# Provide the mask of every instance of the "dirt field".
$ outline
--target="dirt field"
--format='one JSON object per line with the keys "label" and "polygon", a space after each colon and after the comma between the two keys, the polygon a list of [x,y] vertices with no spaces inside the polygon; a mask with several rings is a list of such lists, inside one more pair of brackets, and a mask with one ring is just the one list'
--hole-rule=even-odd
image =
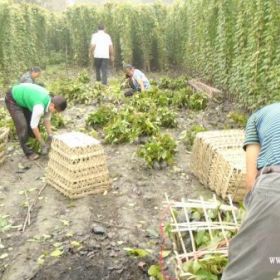
{"label": "dirt field", "polygon": [[[85,279],[98,280],[106,279],[115,280],[133,280],[150,279],[146,272],[150,264],[157,264],[161,245],[160,224],[168,219],[163,202],[165,193],[172,199],[180,199],[184,197],[197,197],[201,195],[208,197],[212,194],[197,182],[189,170],[189,161],[190,155],[182,143],[178,143],[178,149],[175,165],[164,170],[152,170],[147,168],[144,162],[135,155],[137,145],[105,145],[110,175],[113,182],[112,187],[107,193],[91,196],[76,200],[70,200],[48,185],[38,198],[38,192],[45,184],[44,179],[45,169],[47,165],[47,158],[42,158],[37,162],[29,162],[23,157],[22,152],[16,143],[9,143],[8,150],[8,158],[4,165],[0,167],[0,216],[8,215],[6,219],[12,227],[0,233],[0,279],[5,280],[42,279],[77,280]],[[185,111],[180,113],[178,128],[168,131],[178,139],[180,133],[194,123],[201,122],[209,128],[223,128],[227,121],[226,116],[231,106],[210,102],[206,111],[196,113]],[[94,106],[81,106],[69,109],[65,112],[66,118],[71,119],[66,129],[71,131],[84,124],[87,113],[93,110]],[[150,249],[152,254],[144,259],[128,256],[124,247]],[[38,200],[31,214],[31,225],[27,226],[24,233],[19,230],[24,222],[27,211],[27,207],[37,196]],[[139,261],[144,261],[146,265],[143,270],[139,265]],[[171,247],[168,242],[164,247],[170,251]],[[172,275],[171,271],[167,272]]]}

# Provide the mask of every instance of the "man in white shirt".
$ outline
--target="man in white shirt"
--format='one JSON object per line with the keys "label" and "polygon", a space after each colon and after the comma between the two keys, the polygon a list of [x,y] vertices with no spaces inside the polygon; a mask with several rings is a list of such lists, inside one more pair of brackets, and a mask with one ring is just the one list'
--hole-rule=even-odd
{"label": "man in white shirt", "polygon": [[113,63],[114,59],[113,50],[113,46],[112,41],[110,35],[105,32],[104,29],[105,31],[104,25],[100,24],[98,27],[98,32],[97,32],[92,35],[90,47],[89,52],[89,56],[90,58],[94,57],[94,61],[96,72],[96,80],[98,81],[102,81],[102,84],[106,85],[107,83],[107,71],[109,60],[110,59]]}

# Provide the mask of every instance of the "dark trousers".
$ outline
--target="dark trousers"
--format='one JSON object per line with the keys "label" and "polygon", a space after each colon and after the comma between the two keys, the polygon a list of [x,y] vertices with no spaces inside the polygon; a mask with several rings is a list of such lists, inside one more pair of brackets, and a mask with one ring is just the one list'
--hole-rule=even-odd
{"label": "dark trousers", "polygon": [[127,97],[132,96],[136,93],[142,91],[140,90],[135,88],[135,87],[131,78],[128,78],[128,84],[130,88],[125,90],[124,95]]}
{"label": "dark trousers", "polygon": [[11,94],[11,90],[9,90],[5,98],[5,102],[8,110],[14,122],[16,128],[16,132],[22,149],[26,156],[30,156],[33,152],[27,145],[28,138],[34,136],[30,124],[32,113],[27,109],[21,107],[17,105]]}
{"label": "dark trousers", "polygon": [[102,81],[102,84],[107,85],[107,71],[109,60],[110,59],[100,58],[95,58],[94,61],[96,72],[96,80],[98,81]]}

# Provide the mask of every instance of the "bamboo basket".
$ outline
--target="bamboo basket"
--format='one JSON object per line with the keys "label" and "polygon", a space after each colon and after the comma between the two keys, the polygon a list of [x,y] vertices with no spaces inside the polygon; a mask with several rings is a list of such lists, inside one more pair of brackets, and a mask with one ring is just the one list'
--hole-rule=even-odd
{"label": "bamboo basket", "polygon": [[232,194],[234,201],[241,200],[245,193],[244,179],[245,173],[245,160],[244,153],[242,150],[242,146],[244,142],[244,132],[241,130],[221,130],[217,131],[199,132],[195,139],[192,151],[190,168],[193,174],[198,177],[200,182],[223,197],[228,193]]}
{"label": "bamboo basket", "polygon": [[[170,218],[171,233],[173,241],[173,248],[175,263],[176,278],[180,280],[189,280],[189,275],[183,270],[184,263],[196,259],[200,259],[207,255],[216,255],[218,254],[226,256],[228,255],[229,240],[226,234],[226,230],[237,233],[240,227],[240,218],[238,215],[238,208],[233,205],[233,201],[229,195],[228,198],[229,204],[223,204],[217,200],[216,196],[213,194],[213,198],[207,201],[201,197],[198,199],[183,199],[180,201],[170,201],[166,194],[166,199],[165,203],[169,209],[171,220]],[[211,240],[213,240],[213,232],[220,232],[223,239],[217,248],[209,249],[196,248],[195,235],[202,230],[208,232]],[[203,214],[200,221],[191,221],[191,217],[190,213],[193,208],[200,209]],[[210,218],[208,210],[217,211],[217,216],[216,220]],[[232,221],[226,221],[225,216],[230,217]],[[183,213],[180,218],[178,218],[178,213]]]}
{"label": "bamboo basket", "polygon": [[0,164],[3,164],[6,159],[6,150],[8,139],[9,132],[9,128],[8,128],[2,127],[4,128],[0,128]]}
{"label": "bamboo basket", "polygon": [[47,182],[66,196],[72,199],[83,197],[87,195],[103,192],[108,189],[111,184],[105,156],[103,148],[99,141],[85,134],[77,132],[70,132],[54,137],[51,148],[47,170]]}
{"label": "bamboo basket", "polygon": [[215,157],[211,166],[209,181],[209,187],[215,191],[219,195],[224,199],[230,194],[234,201],[241,201],[244,197],[246,193],[245,177],[246,175],[245,156],[245,152],[241,149],[231,149],[227,150],[222,150],[218,151]]}

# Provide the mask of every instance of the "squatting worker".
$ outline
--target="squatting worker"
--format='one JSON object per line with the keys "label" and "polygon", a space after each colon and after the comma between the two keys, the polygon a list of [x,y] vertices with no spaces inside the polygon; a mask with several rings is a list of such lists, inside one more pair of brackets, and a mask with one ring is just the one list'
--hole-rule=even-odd
{"label": "squatting worker", "polygon": [[24,73],[20,79],[20,83],[35,83],[35,80],[41,75],[41,71],[40,67],[36,66],[35,66],[31,68],[28,72]]}
{"label": "squatting worker", "polygon": [[128,83],[129,89],[125,91],[124,95],[127,96],[132,96],[134,93],[138,92],[142,92],[148,90],[150,87],[150,83],[148,79],[145,74],[141,71],[137,69],[135,69],[132,65],[128,64],[126,65],[124,65],[124,71],[128,80]]}
{"label": "squatting worker", "polygon": [[28,137],[34,135],[41,145],[41,154],[47,154],[49,146],[45,142],[41,135],[38,127],[41,117],[44,117],[44,122],[48,135],[48,141],[51,141],[52,133],[50,120],[51,118],[51,113],[64,111],[67,107],[67,103],[64,97],[60,96],[55,96],[51,97],[46,89],[37,85],[29,83],[25,83],[16,85],[11,88],[6,95],[5,102],[8,110],[14,122],[18,138],[23,151],[30,160],[35,160],[40,156],[33,152],[27,145]]}
{"label": "squatting worker", "polygon": [[236,236],[230,243],[229,252],[229,263],[223,275],[222,280],[270,280],[275,279],[280,268],[278,261],[280,256],[280,102],[267,106],[254,113],[249,119],[247,124],[244,148],[246,152],[247,183],[248,193],[245,198],[244,203],[248,212],[239,232]]}
{"label": "squatting worker", "polygon": [[89,56],[90,58],[94,57],[94,61],[96,72],[96,80],[98,81],[102,81],[102,84],[106,85],[107,83],[107,71],[109,60],[110,59],[112,63],[114,62],[114,58],[113,47],[112,41],[110,35],[105,32],[104,24],[103,26],[101,23],[98,27],[98,32],[97,32],[92,35],[90,47],[89,52]]}

